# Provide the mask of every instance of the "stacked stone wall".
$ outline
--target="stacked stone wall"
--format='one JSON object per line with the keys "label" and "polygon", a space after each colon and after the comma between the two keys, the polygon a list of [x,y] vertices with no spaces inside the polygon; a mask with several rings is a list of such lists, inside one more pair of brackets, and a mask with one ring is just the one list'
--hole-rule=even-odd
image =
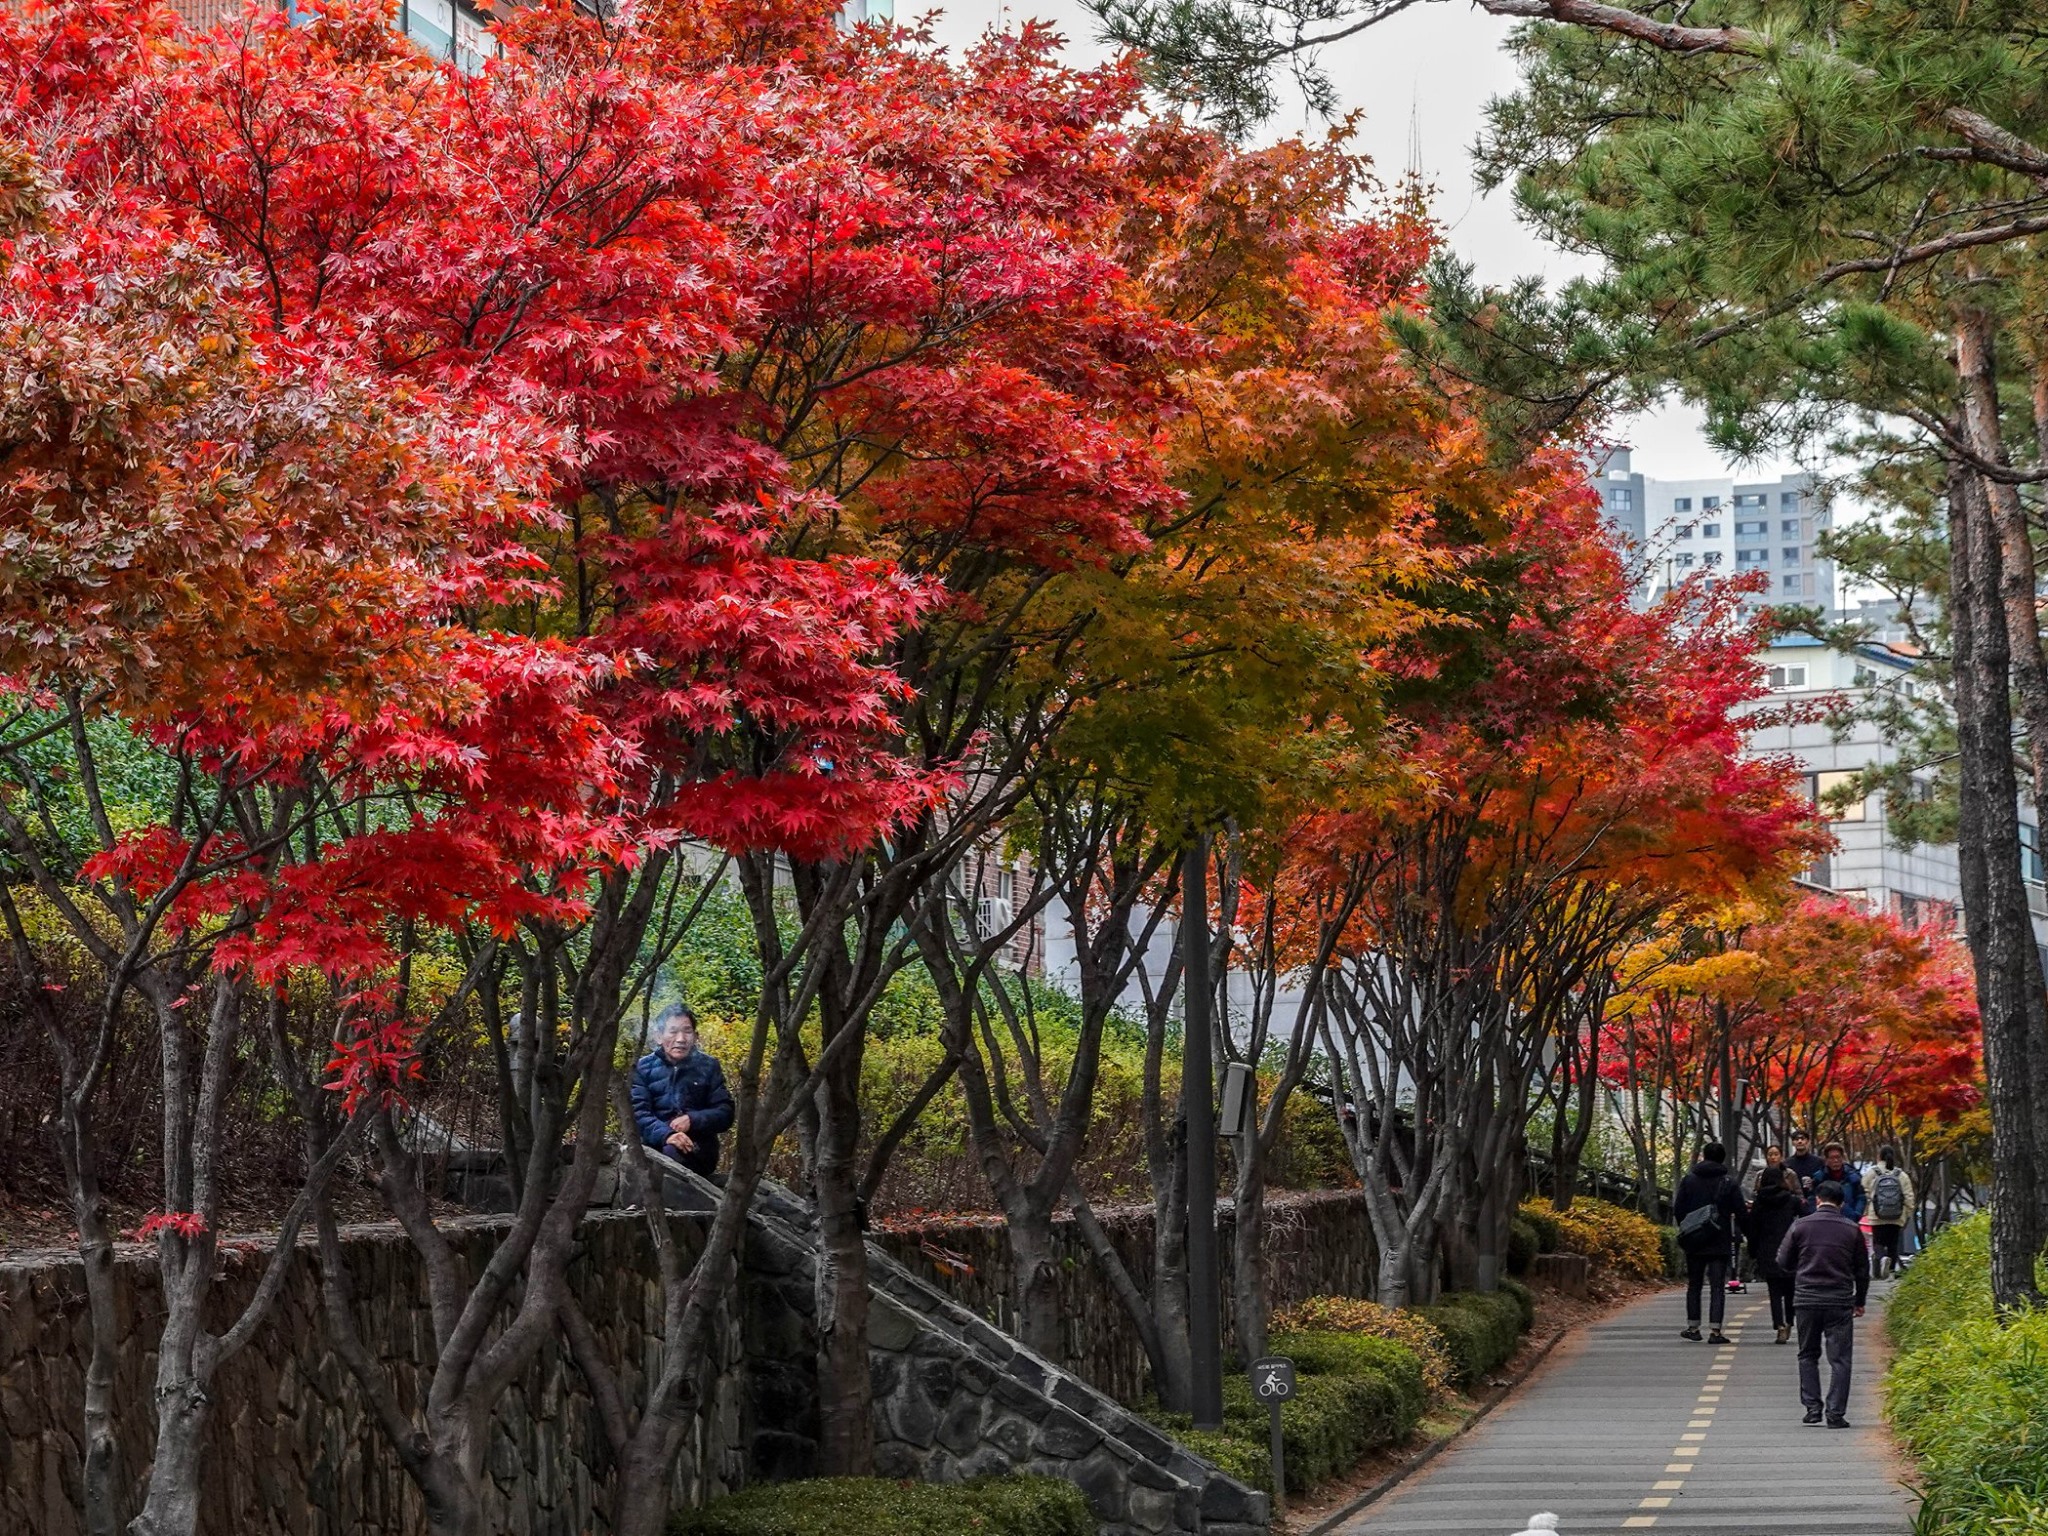
{"label": "stacked stone wall", "polygon": [[[1371,1296],[1378,1260],[1362,1195],[1347,1191],[1275,1195],[1268,1203],[1265,1248],[1268,1296],[1275,1310],[1316,1295]],[[1139,1403],[1150,1387],[1145,1355],[1125,1310],[1070,1218],[1054,1223],[1062,1254],[1059,1307],[1063,1339],[1058,1364],[1125,1403]],[[937,1218],[876,1234],[875,1242],[899,1261],[984,1318],[1004,1328],[1010,1325],[1013,1268],[1006,1230],[998,1220]],[[1154,1224],[1149,1207],[1101,1212],[1101,1222],[1143,1293],[1150,1294]],[[1227,1204],[1219,1212],[1219,1238],[1227,1348],[1232,1347],[1234,1222]]]}

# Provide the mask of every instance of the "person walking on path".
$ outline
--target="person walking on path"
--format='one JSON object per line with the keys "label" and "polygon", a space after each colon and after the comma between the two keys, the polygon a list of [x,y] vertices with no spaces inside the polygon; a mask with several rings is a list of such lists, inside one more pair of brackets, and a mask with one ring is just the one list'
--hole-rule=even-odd
{"label": "person walking on path", "polygon": [[1829,1142],[1824,1150],[1824,1164],[1820,1181],[1833,1181],[1843,1186],[1844,1197],[1841,1203],[1842,1213],[1853,1223],[1860,1224],[1867,1208],[1865,1185],[1859,1171],[1847,1163],[1845,1146],[1838,1142]]}
{"label": "person walking on path", "polygon": [[1778,1264],[1779,1251],[1793,1224],[1805,1213],[1797,1175],[1781,1160],[1760,1172],[1747,1220],[1748,1241],[1759,1275],[1768,1288],[1776,1344],[1788,1343],[1794,1323],[1794,1275]]}
{"label": "person walking on path", "polygon": [[1728,1174],[1723,1146],[1712,1142],[1702,1146],[1700,1159],[1675,1192],[1673,1206],[1679,1244],[1687,1258],[1687,1325],[1680,1336],[1697,1342],[1700,1338],[1702,1286],[1710,1291],[1711,1343],[1728,1343],[1723,1329],[1727,1296],[1726,1281],[1732,1241],[1743,1229],[1744,1207],[1738,1182]]}
{"label": "person walking on path", "polygon": [[[1870,1273],[1861,1230],[1844,1212],[1845,1189],[1839,1181],[1825,1178],[1815,1189],[1816,1211],[1795,1221],[1779,1249],[1779,1266],[1793,1272],[1800,1388],[1806,1424],[1850,1429],[1846,1413],[1852,1377],[1854,1322],[1865,1311]],[[1830,1364],[1830,1378],[1824,1403],[1819,1379],[1819,1360],[1824,1345]]]}
{"label": "person walking on path", "polygon": [[1900,1257],[1902,1236],[1916,1208],[1914,1188],[1908,1174],[1898,1163],[1896,1150],[1888,1146],[1881,1149],[1878,1163],[1867,1179],[1869,1214],[1873,1246],[1872,1268],[1873,1278],[1887,1278],[1896,1273]]}
{"label": "person walking on path", "polygon": [[1813,1152],[1811,1134],[1804,1130],[1795,1130],[1792,1135],[1793,1154],[1786,1162],[1799,1179],[1804,1214],[1811,1214],[1814,1209],[1813,1190],[1825,1171],[1825,1159]]}

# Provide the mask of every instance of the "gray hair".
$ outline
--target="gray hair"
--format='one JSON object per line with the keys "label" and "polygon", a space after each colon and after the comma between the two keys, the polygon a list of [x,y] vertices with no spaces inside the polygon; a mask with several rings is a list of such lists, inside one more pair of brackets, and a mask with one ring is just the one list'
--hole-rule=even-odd
{"label": "gray hair", "polygon": [[682,1003],[674,1003],[663,1008],[654,1018],[652,1028],[654,1035],[658,1038],[666,1035],[677,1023],[686,1021],[694,1033],[698,1027],[698,1020],[692,1009]]}

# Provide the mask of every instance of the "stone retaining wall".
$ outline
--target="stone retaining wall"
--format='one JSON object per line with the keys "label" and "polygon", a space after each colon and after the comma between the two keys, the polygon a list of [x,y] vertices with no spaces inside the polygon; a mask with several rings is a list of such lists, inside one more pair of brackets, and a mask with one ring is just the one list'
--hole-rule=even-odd
{"label": "stone retaining wall", "polygon": [[[424,1529],[417,1493],[382,1441],[343,1362],[327,1346],[312,1249],[305,1247],[268,1326],[221,1373],[209,1450],[202,1536],[385,1536]],[[87,1344],[85,1303],[75,1256],[21,1255],[0,1264],[0,1532],[84,1536],[79,1510],[83,1373]],[[491,1529],[506,1536],[578,1536],[605,1528],[592,1498],[609,1455],[578,1372],[564,1349],[545,1348],[500,1406],[490,1454]],[[395,1225],[346,1229],[344,1243],[362,1336],[395,1373],[401,1396],[414,1396],[433,1345],[418,1257]],[[584,1229],[585,1252],[571,1270],[572,1288],[616,1361],[637,1363],[654,1349],[663,1309],[643,1226],[636,1216],[598,1215]],[[741,1370],[744,1336],[735,1311],[712,1330],[719,1369],[714,1394],[677,1470],[673,1494],[679,1503],[697,1502],[744,1482],[756,1413]],[[153,1434],[154,1349],[162,1312],[151,1249],[125,1248],[116,1269],[118,1306],[137,1343],[116,1353],[117,1432],[121,1472],[133,1478],[147,1470]],[[253,1288],[264,1254],[230,1256],[214,1327],[223,1326]],[[451,1223],[473,1265],[480,1265],[496,1243],[503,1218],[478,1217]],[[698,1217],[675,1217],[678,1241],[694,1250],[701,1229]]]}
{"label": "stone retaining wall", "polygon": [[[1371,1296],[1378,1261],[1362,1194],[1347,1191],[1274,1195],[1268,1205],[1265,1248],[1269,1297],[1275,1310],[1315,1295]],[[1125,1403],[1139,1403],[1150,1386],[1144,1354],[1126,1312],[1068,1217],[1054,1223],[1063,1254],[1059,1307],[1062,1323],[1061,1366]],[[1006,1231],[1000,1222],[939,1218],[875,1234],[875,1244],[997,1326],[1009,1326],[1013,1270]],[[1099,1218],[1141,1288],[1149,1294],[1154,1221],[1149,1207],[1102,1211]],[[1232,1267],[1234,1216],[1226,1203],[1219,1211],[1219,1252],[1224,1291],[1225,1348],[1233,1347]]]}

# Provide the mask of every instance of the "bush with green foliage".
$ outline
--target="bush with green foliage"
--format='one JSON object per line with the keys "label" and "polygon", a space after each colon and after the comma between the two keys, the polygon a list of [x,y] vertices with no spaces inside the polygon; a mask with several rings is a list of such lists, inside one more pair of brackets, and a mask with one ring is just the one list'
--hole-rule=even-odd
{"label": "bush with green foliage", "polygon": [[1500,1283],[1500,1292],[1514,1299],[1519,1313],[1519,1331],[1526,1332],[1534,1326],[1536,1314],[1534,1295],[1528,1286],[1512,1278],[1505,1278]]}
{"label": "bush with green foliage", "polygon": [[1516,1212],[1514,1219],[1525,1223],[1533,1230],[1537,1253],[1552,1253],[1561,1251],[1561,1233],[1554,1213],[1547,1204],[1530,1200]]}
{"label": "bush with green foliage", "polygon": [[1454,1390],[1455,1367],[1443,1338],[1428,1321],[1413,1311],[1403,1311],[1361,1298],[1320,1295],[1275,1313],[1270,1322],[1274,1333],[1289,1335],[1332,1333],[1371,1336],[1390,1340],[1404,1346],[1420,1363],[1426,1396],[1432,1400]]}
{"label": "bush with green foliage", "polygon": [[1526,1275],[1535,1257],[1541,1250],[1541,1240],[1537,1227],[1521,1212],[1511,1218],[1506,1256],[1506,1266],[1509,1274],[1517,1277]]}
{"label": "bush with green foliage", "polygon": [[[1416,1351],[1394,1339],[1373,1334],[1296,1329],[1270,1334],[1268,1351],[1294,1359],[1299,1374],[1295,1396],[1282,1406],[1281,1423],[1289,1493],[1298,1495],[1350,1472],[1369,1451],[1404,1440],[1416,1428],[1430,1399],[1423,1363]],[[1195,1431],[1187,1416],[1160,1414],[1155,1418],[1187,1447],[1246,1484],[1271,1491],[1269,1409],[1252,1394],[1250,1381],[1235,1373],[1224,1382],[1224,1423],[1221,1431]]]}
{"label": "bush with green foliage", "polygon": [[669,1536],[844,1536],[850,1532],[880,1532],[900,1536],[1095,1536],[1098,1525],[1081,1492],[1070,1483],[1045,1477],[1007,1476],[954,1485],[943,1485],[854,1478],[809,1480],[758,1486],[671,1518]]}
{"label": "bush with green foliage", "polygon": [[1678,1229],[1674,1226],[1661,1226],[1657,1229],[1662,1250],[1663,1268],[1663,1277],[1667,1279],[1685,1279],[1687,1269],[1685,1254],[1679,1239]]}
{"label": "bush with green foliage", "polygon": [[1916,1528],[1948,1536],[2000,1536],[2048,1528],[2048,1311],[2028,1311],[2000,1323],[1990,1285],[1989,1216],[1981,1215],[1950,1227],[1932,1242],[1901,1279],[1887,1307],[1887,1328],[1901,1352],[1886,1379],[1886,1408],[1895,1432],[1919,1465],[1924,1502]]}
{"label": "bush with green foliage", "polygon": [[1523,1309],[1516,1297],[1504,1291],[1488,1294],[1459,1292],[1448,1294],[1432,1306],[1415,1309],[1442,1334],[1451,1354],[1459,1387],[1469,1389],[1513,1356],[1523,1329]]}

